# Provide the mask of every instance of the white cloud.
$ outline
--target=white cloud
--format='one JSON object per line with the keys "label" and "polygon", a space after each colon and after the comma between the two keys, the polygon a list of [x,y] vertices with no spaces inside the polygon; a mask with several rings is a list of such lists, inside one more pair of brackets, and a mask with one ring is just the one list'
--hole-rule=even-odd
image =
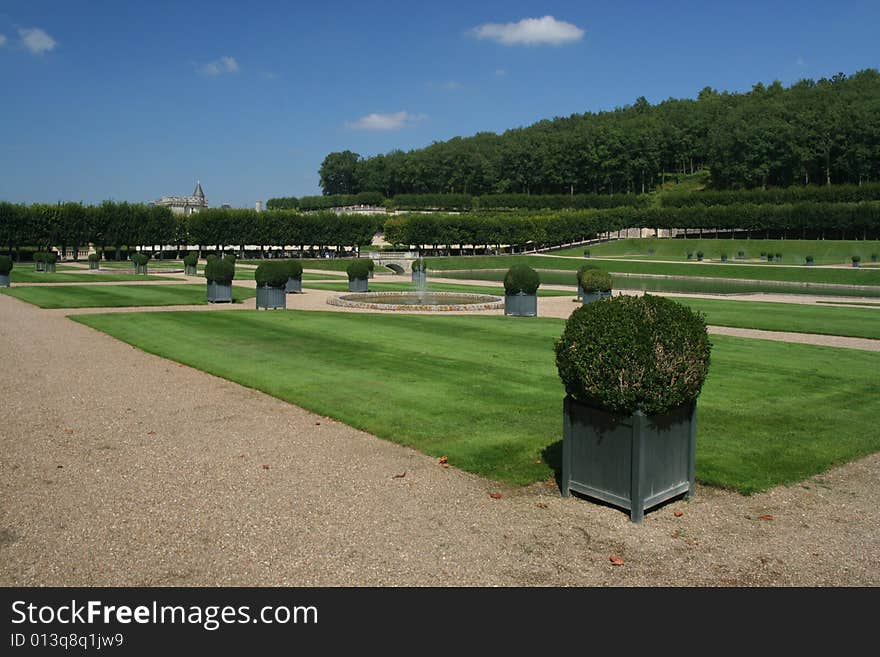
{"label": "white cloud", "polygon": [[353,122],[346,122],[345,126],[351,129],[381,131],[386,131],[395,130],[410,126],[427,118],[425,114],[412,114],[406,111],[384,114],[378,113],[372,113],[360,118]]}
{"label": "white cloud", "polygon": [[479,39],[489,39],[505,45],[561,45],[580,40],[584,34],[584,30],[571,23],[556,20],[553,16],[545,16],[541,18],[527,18],[515,23],[485,23],[470,30],[470,34]]}
{"label": "white cloud", "polygon": [[223,74],[237,73],[240,69],[236,59],[230,56],[223,56],[216,60],[200,66],[198,70],[203,75],[210,77],[216,77]]}
{"label": "white cloud", "polygon": [[498,77],[503,77],[507,75],[507,71],[504,69],[496,69],[495,72],[495,76]]}
{"label": "white cloud", "polygon": [[7,37],[4,35],[0,34],[0,46],[3,46],[7,41]]}
{"label": "white cloud", "polygon": [[18,31],[23,46],[32,53],[39,55],[52,50],[56,47],[57,43],[50,35],[40,28],[19,28]]}

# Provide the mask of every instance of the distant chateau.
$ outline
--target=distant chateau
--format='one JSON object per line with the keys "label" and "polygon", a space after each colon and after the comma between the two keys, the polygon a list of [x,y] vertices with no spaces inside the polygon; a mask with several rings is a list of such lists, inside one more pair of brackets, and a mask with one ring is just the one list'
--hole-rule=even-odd
{"label": "distant chateau", "polygon": [[174,214],[178,214],[189,215],[202,209],[208,207],[208,203],[199,181],[198,180],[195,189],[191,196],[163,196],[158,200],[153,202],[153,205],[169,207]]}

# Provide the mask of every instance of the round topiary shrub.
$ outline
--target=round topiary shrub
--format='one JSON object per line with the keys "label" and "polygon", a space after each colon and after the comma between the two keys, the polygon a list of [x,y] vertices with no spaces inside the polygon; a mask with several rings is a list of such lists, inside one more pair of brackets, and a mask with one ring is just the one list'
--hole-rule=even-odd
{"label": "round topiary shrub", "polygon": [[610,292],[612,288],[612,277],[605,271],[598,269],[584,269],[578,271],[578,282],[584,292],[588,294],[598,292]]}
{"label": "round topiary shrub", "polygon": [[511,295],[522,294],[531,295],[535,294],[540,284],[540,279],[538,273],[526,264],[518,264],[511,267],[506,274],[503,281],[506,294]]}
{"label": "round topiary shrub", "polygon": [[13,261],[11,257],[6,255],[0,255],[0,275],[7,276],[9,275],[13,267]]}
{"label": "round topiary shrub", "polygon": [[284,261],[288,273],[288,277],[293,279],[300,280],[302,279],[303,269],[302,265],[300,261],[296,259],[290,259]]}
{"label": "round topiary shrub", "polygon": [[348,276],[348,280],[350,281],[367,279],[374,266],[372,259],[358,259],[352,261],[347,267],[346,271]]}
{"label": "round topiary shrub", "polygon": [[645,295],[641,297],[623,296],[577,308],[567,321],[563,334],[555,345],[557,369],[568,394],[576,400],[617,414],[630,415],[639,410],[648,415],[662,414],[696,399],[708,373],[711,349],[704,317],[687,307],[663,297]]}
{"label": "round topiary shrub", "polygon": [[58,255],[53,251],[50,251],[43,254],[43,261],[48,264],[53,264],[57,263],[58,259]]}
{"label": "round topiary shrub", "polygon": [[417,258],[419,259],[414,260],[412,266],[412,272],[427,272],[427,264],[425,260],[421,258]]}
{"label": "round topiary shrub", "polygon": [[208,262],[205,269],[205,274],[206,278],[209,283],[216,283],[226,285],[230,285],[235,275],[235,266],[234,262],[227,259],[215,259]]}
{"label": "round topiary shrub", "polygon": [[190,267],[196,267],[198,263],[198,254],[194,252],[190,252],[183,258],[183,262],[185,266]]}
{"label": "round topiary shrub", "polygon": [[272,260],[261,263],[255,271],[255,280],[258,287],[271,287],[284,288],[289,277],[286,263],[279,260]]}
{"label": "round topiary shrub", "polygon": [[861,259],[862,258],[858,255],[854,255],[851,259],[852,263],[860,263]]}

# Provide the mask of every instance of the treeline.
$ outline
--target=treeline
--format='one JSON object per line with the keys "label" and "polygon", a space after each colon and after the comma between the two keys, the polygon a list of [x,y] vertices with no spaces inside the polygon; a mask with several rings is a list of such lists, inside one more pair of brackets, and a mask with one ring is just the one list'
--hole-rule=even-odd
{"label": "treeline", "polygon": [[849,76],[840,73],[831,79],[803,80],[787,88],[777,82],[766,86],[759,82],[747,93],[719,92],[706,86],[695,99],[670,99],[652,106],[643,96],[633,104],[613,111],[581,114],[541,121],[529,127],[452,139],[408,152],[398,150],[366,158],[350,151],[329,153],[318,170],[324,195],[381,192],[387,199],[399,194],[462,193],[477,195],[496,193],[556,194],[565,193],[643,193],[653,190],[670,173],[684,174],[707,168],[714,189],[744,189],[818,184],[861,183],[880,180],[880,71],[867,69]]}
{"label": "treeline", "polygon": [[806,186],[795,186],[786,188],[727,191],[706,190],[689,193],[664,193],[658,197],[660,204],[665,207],[713,206],[718,205],[750,204],[758,205],[762,204],[825,203],[851,203],[880,200],[880,183],[858,185]]}
{"label": "treeline", "polygon": [[850,203],[763,205],[746,204],[705,207],[661,208],[617,208],[605,210],[564,211],[544,213],[466,214],[404,214],[388,219],[384,225],[386,241],[399,245],[450,249],[453,245],[484,246],[512,245],[518,247],[540,248],[585,241],[606,234],[633,228],[652,228],[720,232],[745,231],[760,238],[769,233],[785,238],[880,239],[880,202]]}

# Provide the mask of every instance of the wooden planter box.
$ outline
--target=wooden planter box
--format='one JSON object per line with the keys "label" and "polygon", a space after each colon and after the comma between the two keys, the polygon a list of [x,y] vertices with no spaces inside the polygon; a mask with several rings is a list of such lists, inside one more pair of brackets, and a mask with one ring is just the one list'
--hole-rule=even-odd
{"label": "wooden planter box", "polygon": [[10,287],[10,276],[7,274],[0,274],[0,287]]}
{"label": "wooden planter box", "polygon": [[532,317],[537,316],[537,294],[526,294],[521,292],[514,295],[505,295],[505,302],[504,315],[519,316]]}
{"label": "wooden planter box", "polygon": [[601,291],[589,292],[590,293],[581,290],[582,294],[581,297],[583,304],[593,303],[594,302],[604,298],[608,298],[612,296],[612,291],[602,292]]}
{"label": "wooden planter box", "polygon": [[349,281],[348,286],[349,292],[368,292],[368,279],[355,279]]}
{"label": "wooden planter box", "polygon": [[696,441],[696,401],[663,415],[647,416],[639,412],[629,416],[618,415],[577,401],[567,396],[564,402],[562,496],[569,496],[572,491],[600,500],[628,511],[633,522],[640,523],[646,510],[681,495],[691,498],[694,493],[694,465]]}
{"label": "wooden planter box", "polygon": [[271,309],[286,309],[286,291],[285,287],[257,286],[256,308]]}
{"label": "wooden planter box", "polygon": [[416,284],[423,285],[427,283],[427,276],[426,272],[422,271],[411,271],[411,281]]}
{"label": "wooden planter box", "polygon": [[285,293],[302,293],[302,278],[288,278],[285,288]]}
{"label": "wooden planter box", "polygon": [[232,283],[226,284],[215,282],[207,282],[207,299],[208,303],[232,303]]}
{"label": "wooden planter box", "polygon": [[190,276],[196,276],[197,274],[197,266],[193,266],[185,265],[185,275]]}

